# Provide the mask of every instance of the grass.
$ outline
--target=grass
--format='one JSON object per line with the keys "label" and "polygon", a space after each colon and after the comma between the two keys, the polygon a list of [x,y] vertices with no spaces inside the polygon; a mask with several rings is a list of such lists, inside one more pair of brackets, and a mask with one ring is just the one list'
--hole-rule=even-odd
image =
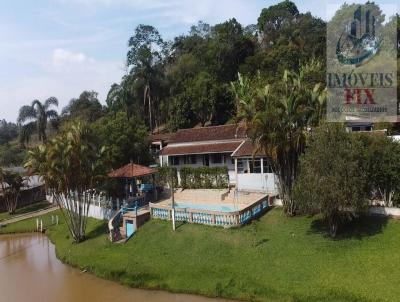
{"label": "grass", "polygon": [[13,218],[20,215],[36,211],[49,207],[51,205],[50,203],[46,201],[41,201],[43,202],[38,202],[21,208],[17,209],[14,214],[9,214],[8,212],[4,212],[0,213],[0,221]]}
{"label": "grass", "polygon": [[[358,223],[347,230],[338,238],[334,240],[326,237],[320,221],[304,217],[286,218],[280,209],[273,209],[259,220],[239,229],[224,229],[183,223],[174,233],[170,222],[153,220],[147,223],[125,244],[113,244],[108,241],[106,222],[90,219],[88,227],[88,240],[79,244],[73,244],[64,224],[48,228],[48,236],[56,244],[58,257],[63,261],[81,269],[85,269],[100,277],[110,279],[132,287],[150,288],[256,301],[397,301],[400,295],[398,262],[400,264],[400,221],[385,218],[371,217],[362,218]],[[1,228],[0,232],[26,231],[35,226],[35,219]],[[45,224],[50,222],[50,214],[43,216]]]}

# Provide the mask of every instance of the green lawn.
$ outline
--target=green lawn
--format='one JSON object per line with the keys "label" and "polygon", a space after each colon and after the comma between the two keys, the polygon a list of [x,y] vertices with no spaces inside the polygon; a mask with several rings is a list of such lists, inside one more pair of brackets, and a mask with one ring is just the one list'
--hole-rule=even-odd
{"label": "green lawn", "polygon": [[21,208],[17,209],[13,215],[11,215],[7,212],[4,212],[0,213],[0,221],[7,219],[10,219],[16,216],[17,216],[31,212],[32,212],[46,208],[50,206],[51,205],[50,203],[46,201],[41,201],[43,202],[38,202]]}
{"label": "green lawn", "polygon": [[[274,209],[259,220],[239,229],[226,229],[186,224],[180,225],[174,233],[170,222],[152,220],[144,225],[131,240],[124,244],[111,244],[107,238],[106,223],[91,219],[89,225],[88,240],[80,244],[72,244],[64,224],[50,228],[48,234],[51,240],[56,243],[58,257],[65,262],[91,272],[101,277],[112,279],[133,287],[154,288],[164,289],[176,292],[185,292],[258,301],[398,301],[400,296],[400,270],[398,266],[400,262],[400,221],[377,218],[363,218],[358,226],[335,240],[326,237],[319,227],[318,221],[303,217],[286,218],[280,209]],[[3,228],[0,232],[26,231],[35,226],[34,219]],[[50,222],[50,214],[43,217],[45,224]]]}

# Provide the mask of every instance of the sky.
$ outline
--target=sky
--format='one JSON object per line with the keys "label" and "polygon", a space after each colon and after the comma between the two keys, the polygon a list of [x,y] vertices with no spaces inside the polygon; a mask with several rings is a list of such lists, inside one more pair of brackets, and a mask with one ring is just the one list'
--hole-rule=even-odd
{"label": "sky", "polygon": [[[171,39],[178,35],[187,33],[191,25],[201,20],[213,25],[234,17],[244,25],[255,24],[262,9],[281,1],[269,0],[96,0],[0,0],[0,118],[15,122],[21,106],[29,104],[35,99],[43,101],[51,96],[57,97],[60,103],[59,111],[73,98],[78,96],[83,90],[93,90],[99,93],[99,100],[104,103],[108,90],[113,83],[119,82],[125,71],[124,64],[127,49],[127,42],[138,24],[147,24],[155,26],[166,40]],[[301,13],[309,11],[315,16],[328,20],[334,12],[325,0],[295,1]],[[396,3],[396,1],[377,0],[377,3]],[[386,13],[393,13],[389,8]]]}

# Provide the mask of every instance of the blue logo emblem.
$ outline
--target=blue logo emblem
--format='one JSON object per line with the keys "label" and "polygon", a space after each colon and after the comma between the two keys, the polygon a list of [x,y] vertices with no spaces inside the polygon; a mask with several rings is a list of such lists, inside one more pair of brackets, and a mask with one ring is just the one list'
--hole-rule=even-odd
{"label": "blue logo emblem", "polygon": [[377,54],[380,48],[380,41],[375,35],[375,17],[372,15],[370,10],[366,10],[364,18],[362,15],[361,5],[355,10],[353,19],[347,24],[338,41],[336,47],[336,55],[340,63],[347,65],[354,65],[357,67],[365,63]]}

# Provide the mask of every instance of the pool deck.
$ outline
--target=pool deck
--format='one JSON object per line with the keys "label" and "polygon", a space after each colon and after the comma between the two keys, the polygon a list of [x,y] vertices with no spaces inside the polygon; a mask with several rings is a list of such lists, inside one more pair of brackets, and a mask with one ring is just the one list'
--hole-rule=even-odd
{"label": "pool deck", "polygon": [[[166,220],[170,220],[174,218],[178,221],[203,224],[228,228],[233,227],[238,227],[249,222],[254,218],[264,213],[270,208],[268,194],[239,192],[238,194],[233,190],[181,190],[175,193],[175,201],[178,206],[173,209],[171,206],[171,199],[166,199],[156,203],[149,203],[151,217]],[[229,210],[223,209],[224,205]],[[179,207],[180,202],[182,207]],[[230,212],[229,208],[233,209]]]}
{"label": "pool deck", "polygon": [[[216,206],[223,206],[223,205],[235,207],[236,210],[241,210],[255,203],[261,199],[266,197],[268,195],[263,193],[243,192],[238,192],[236,199],[234,190],[219,190],[215,189],[211,190],[178,190],[175,194],[175,202],[179,204],[179,203],[188,204]],[[169,198],[156,203],[163,206],[171,206],[172,200]]]}

